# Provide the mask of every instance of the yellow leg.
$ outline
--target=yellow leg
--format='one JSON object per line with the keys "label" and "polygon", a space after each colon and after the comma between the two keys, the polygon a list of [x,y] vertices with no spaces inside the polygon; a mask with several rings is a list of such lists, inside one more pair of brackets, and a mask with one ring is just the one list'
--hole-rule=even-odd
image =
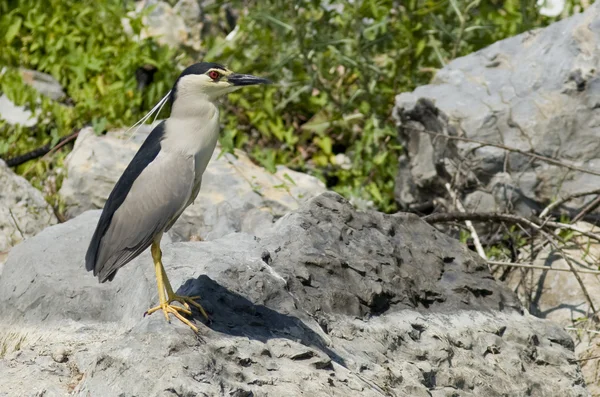
{"label": "yellow leg", "polygon": [[161,263],[162,277],[165,285],[167,296],[169,302],[175,301],[179,302],[185,306],[188,311],[190,310],[189,304],[190,304],[197,308],[204,317],[208,320],[209,318],[207,314],[201,305],[194,300],[201,298],[198,296],[193,296],[189,297],[175,294],[172,288],[165,271]]}
{"label": "yellow leg", "polygon": [[[158,310],[162,310],[168,322],[170,322],[169,313],[173,314],[176,317],[191,328],[195,333],[199,330],[188,320],[181,315],[182,312],[187,315],[191,315],[191,311],[188,303],[198,308],[205,318],[209,319],[201,305],[193,300],[199,297],[190,297],[177,295],[174,293],[162,264],[162,253],[160,249],[159,243],[154,242],[151,247],[151,251],[154,262],[156,276],[158,289],[159,301],[159,305],[148,310],[145,314],[151,314]],[[176,306],[169,304],[174,301],[184,304],[185,308]]]}

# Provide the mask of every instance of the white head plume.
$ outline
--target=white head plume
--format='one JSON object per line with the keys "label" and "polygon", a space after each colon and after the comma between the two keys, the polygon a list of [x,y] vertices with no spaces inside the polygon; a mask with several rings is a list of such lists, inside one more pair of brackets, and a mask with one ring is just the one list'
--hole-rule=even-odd
{"label": "white head plume", "polygon": [[[168,100],[171,92],[170,90],[149,112],[126,131],[124,135],[127,136],[128,141],[136,134],[144,123],[154,114],[156,114],[151,124],[152,126],[155,122],[162,109]],[[136,127],[138,127],[130,134],[128,133]]]}

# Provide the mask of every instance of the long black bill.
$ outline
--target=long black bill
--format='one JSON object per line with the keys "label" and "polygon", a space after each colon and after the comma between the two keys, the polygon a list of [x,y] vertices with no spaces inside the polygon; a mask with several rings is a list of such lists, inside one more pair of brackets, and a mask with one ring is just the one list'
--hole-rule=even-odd
{"label": "long black bill", "polygon": [[228,76],[227,75],[227,80],[235,86],[244,86],[262,84],[271,84],[271,81],[267,79],[245,74],[238,74],[234,73]]}

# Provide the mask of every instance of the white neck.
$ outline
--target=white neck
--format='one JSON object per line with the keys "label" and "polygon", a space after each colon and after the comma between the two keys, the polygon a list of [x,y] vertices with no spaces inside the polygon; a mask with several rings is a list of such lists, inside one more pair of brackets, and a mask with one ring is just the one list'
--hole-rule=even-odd
{"label": "white neck", "polygon": [[173,152],[189,156],[195,156],[201,153],[211,155],[214,150],[219,134],[219,111],[217,105],[205,95],[193,94],[185,92],[178,92],[172,108],[170,117],[166,120],[164,137],[160,147],[167,152]]}

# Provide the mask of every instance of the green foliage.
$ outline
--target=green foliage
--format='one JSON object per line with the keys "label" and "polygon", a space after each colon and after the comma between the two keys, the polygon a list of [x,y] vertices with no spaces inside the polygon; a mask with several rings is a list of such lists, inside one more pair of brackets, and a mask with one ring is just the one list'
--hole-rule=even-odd
{"label": "green foliage", "polygon": [[[298,0],[294,2],[279,0],[217,1],[203,9],[203,14],[214,22],[203,42],[202,59],[224,63],[234,70],[269,77],[277,83],[265,89],[247,89],[232,95],[223,114],[224,131],[221,142],[226,149],[244,148],[260,163],[272,171],[280,163],[321,176],[331,188],[357,201],[371,202],[382,211],[394,211],[393,189],[398,157],[402,150],[391,113],[395,95],[429,81],[437,69],[453,59],[529,29],[543,26],[554,20],[540,16],[534,0],[353,0]],[[134,4],[117,0],[13,0],[0,3],[0,65],[9,67],[0,77],[0,90],[15,102],[35,108],[42,122],[33,129],[10,127],[0,121],[0,157],[10,157],[45,143],[55,143],[59,138],[86,124],[92,125],[96,131],[134,123],[169,90],[179,67],[191,63],[191,56],[157,45],[152,39],[136,40],[125,34],[121,21]],[[65,88],[72,103],[61,103],[42,98],[19,80],[18,66],[52,74]],[[145,64],[155,65],[159,70],[148,90],[136,91],[135,69]],[[235,31],[231,33],[224,16],[226,3],[234,10],[241,10]],[[43,179],[56,160],[52,160],[34,170],[28,177]],[[136,36],[140,33],[142,16],[136,16],[129,21]],[[564,15],[575,12],[580,0],[568,0]]]}
{"label": "green foliage", "polygon": [[488,258],[492,260],[514,260],[517,252],[530,243],[530,240],[523,234],[521,229],[514,225],[505,228],[505,230],[500,241],[493,245],[487,246],[485,250]]}
{"label": "green foliage", "polygon": [[[279,84],[266,90],[253,90],[231,95],[232,112],[227,112],[224,144],[228,147],[244,147],[263,165],[270,169],[279,163],[320,175],[330,187],[349,197],[373,201],[380,210],[394,211],[393,189],[398,157],[402,148],[396,138],[396,129],[391,113],[395,95],[429,81],[435,71],[451,60],[491,44],[496,41],[536,27],[544,26],[553,20],[539,15],[534,1],[499,0],[451,1],[420,0],[400,1],[382,0],[296,1],[294,7],[284,0],[246,1],[248,14],[239,20],[238,30],[228,37],[224,34],[208,37],[206,57],[226,63],[234,70],[266,74]],[[350,157],[351,165],[339,164],[340,153]],[[567,13],[572,12],[576,1],[567,2]],[[217,12],[221,6],[219,2],[207,12]]]}
{"label": "green foliage", "polygon": [[[135,41],[124,33],[121,23],[126,11],[120,0],[95,1],[61,0],[21,0],[17,2],[0,2],[0,65],[6,67],[6,72],[0,75],[0,91],[17,104],[34,109],[40,123],[33,128],[12,127],[0,122],[0,156],[8,158],[48,143],[55,144],[60,137],[91,123],[97,128],[102,120],[105,128],[132,124],[168,91],[177,73],[176,65],[173,61],[175,50],[158,46],[151,40]],[[18,67],[29,68],[50,74],[60,82],[73,104],[60,103],[40,95],[32,88],[22,83]],[[159,72],[155,77],[155,83],[142,93],[136,90],[135,70],[145,64],[157,65]],[[47,167],[37,165],[38,170],[28,176],[43,180]],[[131,25],[135,32],[139,33],[141,26],[141,17],[132,18]],[[25,172],[28,167],[21,167],[20,171]]]}

